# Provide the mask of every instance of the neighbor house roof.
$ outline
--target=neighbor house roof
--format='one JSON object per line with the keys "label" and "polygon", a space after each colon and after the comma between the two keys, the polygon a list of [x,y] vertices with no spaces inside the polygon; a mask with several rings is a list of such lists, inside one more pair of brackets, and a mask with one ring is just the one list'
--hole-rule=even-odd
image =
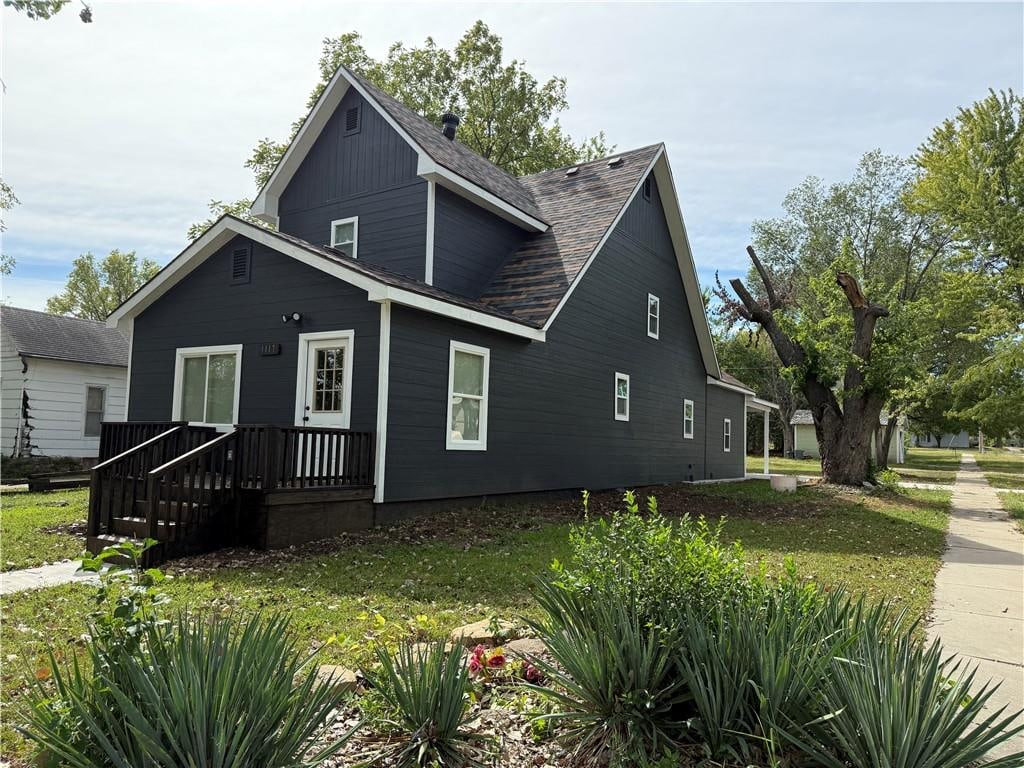
{"label": "neighbor house roof", "polygon": [[[810,410],[801,409],[794,412],[789,423],[792,425],[814,425],[814,420]],[[879,421],[879,426],[887,426],[889,422],[889,414],[884,412],[880,414]]]}
{"label": "neighbor house roof", "polygon": [[128,340],[121,331],[107,327],[103,322],[54,315],[33,310],[5,306],[0,309],[0,324],[9,335],[17,352],[23,356],[92,364],[128,367]]}

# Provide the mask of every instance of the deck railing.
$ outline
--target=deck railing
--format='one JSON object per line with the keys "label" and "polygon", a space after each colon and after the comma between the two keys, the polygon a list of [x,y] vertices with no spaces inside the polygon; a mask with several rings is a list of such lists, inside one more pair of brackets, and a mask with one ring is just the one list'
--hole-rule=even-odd
{"label": "deck railing", "polygon": [[102,422],[101,427],[99,452],[98,461],[102,462],[119,455],[164,432],[175,427],[188,425],[183,420],[173,422]]}
{"label": "deck railing", "polygon": [[370,486],[373,482],[374,433],[370,432],[331,428],[261,425],[240,425],[237,429],[239,433],[239,483],[244,487],[259,487],[266,490],[329,487]]}

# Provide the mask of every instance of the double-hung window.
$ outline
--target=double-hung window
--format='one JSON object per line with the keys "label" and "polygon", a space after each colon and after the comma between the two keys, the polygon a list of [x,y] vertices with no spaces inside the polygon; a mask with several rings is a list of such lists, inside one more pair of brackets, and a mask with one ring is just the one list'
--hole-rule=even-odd
{"label": "double-hung window", "polygon": [[174,418],[201,425],[228,426],[237,423],[242,345],[226,345],[210,347],[181,348],[177,350],[175,373],[175,385],[173,407]]}
{"label": "double-hung window", "polygon": [[647,335],[652,338],[658,339],[660,334],[660,299],[656,296],[652,294],[648,294],[647,327]]}
{"label": "double-hung window", "polygon": [[725,418],[723,426],[723,449],[726,453],[731,451],[731,419]]}
{"label": "double-hung window", "polygon": [[452,450],[486,450],[487,438],[487,417],[489,374],[489,349],[452,340],[450,346],[446,448]]}
{"label": "double-hung window", "polygon": [[615,401],[614,414],[616,420],[623,421],[629,421],[630,385],[630,377],[626,374],[615,372],[615,387],[614,391]]}
{"label": "double-hung window", "polygon": [[357,258],[358,232],[358,216],[331,221],[331,247],[341,251],[351,258]]}
{"label": "double-hung window", "polygon": [[685,398],[683,412],[683,437],[691,440],[694,436],[694,401]]}
{"label": "double-hung window", "polygon": [[87,386],[83,435],[87,437],[99,437],[101,432],[101,424],[104,417],[106,388],[99,386]]}

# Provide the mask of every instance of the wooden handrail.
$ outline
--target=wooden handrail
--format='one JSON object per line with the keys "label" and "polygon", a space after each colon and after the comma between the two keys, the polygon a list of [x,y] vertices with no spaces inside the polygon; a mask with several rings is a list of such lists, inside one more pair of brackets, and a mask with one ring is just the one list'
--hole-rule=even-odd
{"label": "wooden handrail", "polygon": [[185,428],[184,425],[179,425],[157,435],[127,450],[91,467],[92,472],[103,469],[135,453],[137,453],[156,443]]}
{"label": "wooden handrail", "polygon": [[202,444],[152,470],[148,474],[150,477],[164,473],[185,464],[194,457],[200,455],[213,449],[218,445],[232,437],[236,436],[236,430],[232,430],[222,434],[218,437],[212,440]]}

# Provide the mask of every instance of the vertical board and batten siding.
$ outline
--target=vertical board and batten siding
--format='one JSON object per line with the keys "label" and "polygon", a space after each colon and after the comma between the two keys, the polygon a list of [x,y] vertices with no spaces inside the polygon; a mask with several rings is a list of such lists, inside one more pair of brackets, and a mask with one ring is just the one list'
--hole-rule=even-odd
{"label": "vertical board and batten siding", "polygon": [[[530,342],[400,307],[393,308],[385,502],[584,487],[595,489],[661,483],[704,478],[706,375],[656,188],[649,202],[638,195],[548,332],[546,342]],[[445,449],[449,348],[451,339],[490,348],[487,451],[449,451]],[[614,419],[614,376],[617,371],[631,376],[630,421]],[[661,332],[658,341],[647,336],[647,293],[653,293],[661,299]],[[683,399],[695,401],[695,436],[683,439]]]}
{"label": "vertical board and batten siding", "polygon": [[[299,333],[354,330],[354,344],[351,429],[375,430],[380,306],[367,300],[367,293],[269,248],[238,236],[135,318],[129,420],[154,421],[171,419],[176,348],[236,344],[243,344],[238,416],[240,423],[294,424],[295,418]],[[231,249],[246,242],[252,245],[250,282],[231,285]],[[262,356],[261,344],[281,344],[281,354]],[[282,322],[282,314],[302,313],[301,325]]]}
{"label": "vertical board and batten siding", "polygon": [[475,298],[479,296],[508,256],[520,246],[527,236],[519,227],[496,216],[439,185],[436,189],[434,239],[434,286],[465,296]]}
{"label": "vertical board and batten siding", "polygon": [[84,435],[87,386],[96,386],[105,388],[104,421],[123,421],[126,390],[127,369],[116,366],[96,365],[31,357],[27,361],[24,387],[27,395],[27,412],[25,423],[32,456],[98,457],[99,453],[99,436],[89,437]]}
{"label": "vertical board and batten siding", "polygon": [[4,456],[10,456],[15,453],[19,422],[21,418],[22,395],[25,379],[24,364],[10,336],[5,329],[0,328],[0,452]]}
{"label": "vertical board and batten siding", "polygon": [[[706,479],[718,479],[743,477],[745,472],[745,396],[741,393],[708,384],[707,388],[706,461]],[[731,449],[728,453],[724,449],[724,422],[726,418],[731,419]]]}
{"label": "vertical board and batten siding", "polygon": [[[279,230],[318,245],[331,244],[331,221],[358,216],[357,257],[420,280],[425,277],[427,202],[427,183],[416,175],[417,154],[354,89],[350,88],[279,199]],[[358,132],[346,135],[344,120],[349,108],[359,108],[360,124]]]}

